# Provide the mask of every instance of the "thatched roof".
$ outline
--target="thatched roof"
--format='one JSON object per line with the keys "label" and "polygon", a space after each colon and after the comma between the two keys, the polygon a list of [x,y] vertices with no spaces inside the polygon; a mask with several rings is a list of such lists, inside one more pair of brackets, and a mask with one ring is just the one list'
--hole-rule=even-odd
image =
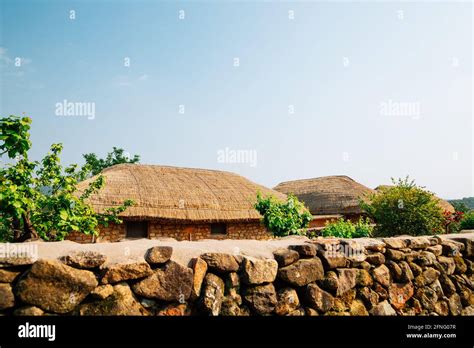
{"label": "thatched roof", "polygon": [[[455,210],[455,208],[448,202],[436,196],[433,197],[437,200],[438,200],[438,205],[444,212],[445,210],[453,213]],[[391,185],[380,185],[375,188],[376,191],[380,191],[386,189],[388,189],[395,186]]]}
{"label": "thatched roof", "polygon": [[346,176],[328,176],[316,178],[291,181],[280,183],[273,189],[286,194],[292,193],[297,196],[299,200],[303,201],[313,215],[344,214],[359,214],[363,212],[359,206],[359,198],[363,198],[366,195],[374,192],[374,191]]}
{"label": "thatched roof", "polygon": [[[199,221],[256,220],[261,218],[260,214],[253,208],[258,190],[264,195],[272,195],[280,199],[286,199],[285,195],[254,183],[237,174],[221,171],[152,165],[128,164],[120,164],[106,169],[101,173],[106,179],[105,185],[98,194],[91,196],[89,201],[97,212],[101,213],[107,208],[120,206],[126,199],[132,199],[137,203],[120,215],[124,217],[150,219],[165,219]],[[80,183],[78,191],[83,191],[94,177]]]}

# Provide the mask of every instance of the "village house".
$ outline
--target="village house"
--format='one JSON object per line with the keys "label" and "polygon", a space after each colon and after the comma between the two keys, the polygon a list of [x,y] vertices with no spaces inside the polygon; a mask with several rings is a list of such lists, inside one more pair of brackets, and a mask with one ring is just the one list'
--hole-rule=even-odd
{"label": "village house", "polygon": [[[286,199],[285,195],[252,182],[237,174],[221,171],[152,165],[128,164],[120,164],[106,169],[101,173],[105,178],[105,186],[96,194],[91,196],[89,201],[97,213],[102,213],[108,208],[120,206],[126,199],[133,199],[136,203],[120,215],[124,223],[101,228],[97,241],[117,241],[127,238],[151,238],[170,237],[179,240],[220,239],[268,239],[272,235],[261,223],[261,216],[254,208],[257,192],[261,192],[264,196],[271,195],[282,200]],[[74,231],[66,238],[78,242],[93,242],[92,237]],[[85,190],[94,177],[79,184],[79,191]]]}
{"label": "village house", "polygon": [[326,223],[333,222],[342,217],[354,222],[359,220],[364,214],[359,205],[359,200],[376,191],[361,184],[346,176],[326,176],[316,178],[290,181],[280,183],[273,189],[285,194],[294,194],[299,200],[303,202],[313,216],[313,220],[310,223],[309,228],[320,228],[325,227]]}

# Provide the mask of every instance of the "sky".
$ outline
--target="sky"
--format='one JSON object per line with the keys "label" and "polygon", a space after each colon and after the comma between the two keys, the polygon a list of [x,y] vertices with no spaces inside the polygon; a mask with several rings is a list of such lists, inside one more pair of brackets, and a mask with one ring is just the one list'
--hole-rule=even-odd
{"label": "sky", "polygon": [[347,175],[370,188],[390,183],[392,178],[409,177],[441,197],[449,199],[474,196],[473,153],[473,6],[472,2],[281,1],[31,1],[1,0],[0,8],[0,116],[27,115],[33,119],[31,159],[42,159],[52,143],[63,143],[63,164],[83,163],[82,154],[93,152],[103,157],[114,146],[123,148],[131,155],[140,154],[142,163],[225,170],[238,173],[262,185],[273,187],[283,181],[331,175]]}

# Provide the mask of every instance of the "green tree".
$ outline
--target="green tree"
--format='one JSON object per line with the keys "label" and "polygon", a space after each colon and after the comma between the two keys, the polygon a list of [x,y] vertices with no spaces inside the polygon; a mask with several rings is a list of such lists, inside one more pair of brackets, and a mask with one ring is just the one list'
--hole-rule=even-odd
{"label": "green tree", "polygon": [[79,170],[77,165],[73,165],[63,168],[60,162],[61,144],[53,144],[49,152],[40,162],[28,160],[28,155],[31,145],[29,130],[30,130],[31,119],[27,117],[20,118],[15,115],[0,119],[0,148],[2,156],[6,154],[10,162],[0,167],[0,241],[13,241],[17,242],[32,238],[41,238],[45,240],[61,240],[72,231],[79,231],[88,235],[98,235],[98,225],[107,226],[110,222],[121,223],[118,215],[134,202],[126,200],[120,207],[108,209],[104,214],[97,214],[86,201],[89,196],[99,191],[106,184],[103,176],[96,177],[82,193],[77,192],[77,183],[85,178],[90,169],[87,165]]}
{"label": "green tree", "polygon": [[262,215],[262,221],[266,228],[272,232],[276,236],[284,236],[298,234],[303,234],[302,229],[306,228],[311,220],[312,216],[302,203],[293,195],[288,195],[287,202],[282,202],[271,196],[264,198],[259,192],[257,195],[257,201],[254,206],[257,211]]}
{"label": "green tree", "polygon": [[377,224],[374,233],[375,235],[388,236],[405,234],[414,235],[427,235],[443,233],[445,220],[442,211],[432,193],[417,185],[407,178],[396,181],[392,179],[395,186],[385,188],[376,193],[371,195],[367,201],[361,201],[360,204],[362,208],[368,215]]}
{"label": "green tree", "polygon": [[100,158],[94,153],[83,154],[86,163],[90,168],[90,175],[96,175],[100,173],[104,169],[112,166],[117,164],[128,163],[137,163],[141,160],[139,155],[135,155],[131,158],[126,155],[125,151],[121,148],[113,147],[113,151],[108,153],[105,159]]}

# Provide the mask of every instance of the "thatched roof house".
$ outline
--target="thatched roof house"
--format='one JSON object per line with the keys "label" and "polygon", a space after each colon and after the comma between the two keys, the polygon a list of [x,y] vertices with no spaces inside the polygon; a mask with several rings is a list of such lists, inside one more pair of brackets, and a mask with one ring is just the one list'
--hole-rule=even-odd
{"label": "thatched roof house", "polygon": [[[261,215],[253,208],[258,190],[265,195],[271,195],[284,200],[285,195],[254,183],[239,175],[222,171],[165,166],[132,164],[121,164],[106,169],[100,174],[105,177],[106,183],[99,193],[91,196],[89,201],[97,212],[103,212],[108,208],[120,206],[127,198],[135,201],[135,205],[127,209],[122,215],[125,224],[113,227],[113,231],[101,230],[102,239],[115,240],[127,237],[172,237],[177,239],[228,238],[261,238],[268,237],[268,233],[260,223]],[[79,190],[84,190],[95,177],[80,183]]]}
{"label": "thatched roof house", "polygon": [[274,190],[287,194],[291,193],[298,197],[306,206],[313,215],[313,221],[310,227],[323,227],[326,222],[334,220],[340,217],[345,217],[351,219],[358,219],[363,213],[359,205],[359,199],[375,191],[355,181],[347,176],[326,176],[324,177],[283,182],[277,185]]}
{"label": "thatched roof house", "polygon": [[[448,211],[452,213],[455,211],[455,208],[448,202],[434,195],[434,197],[438,202],[438,206],[444,211]],[[381,190],[387,189],[393,187],[393,185],[380,185],[375,188],[375,190],[378,192],[383,191]]]}

